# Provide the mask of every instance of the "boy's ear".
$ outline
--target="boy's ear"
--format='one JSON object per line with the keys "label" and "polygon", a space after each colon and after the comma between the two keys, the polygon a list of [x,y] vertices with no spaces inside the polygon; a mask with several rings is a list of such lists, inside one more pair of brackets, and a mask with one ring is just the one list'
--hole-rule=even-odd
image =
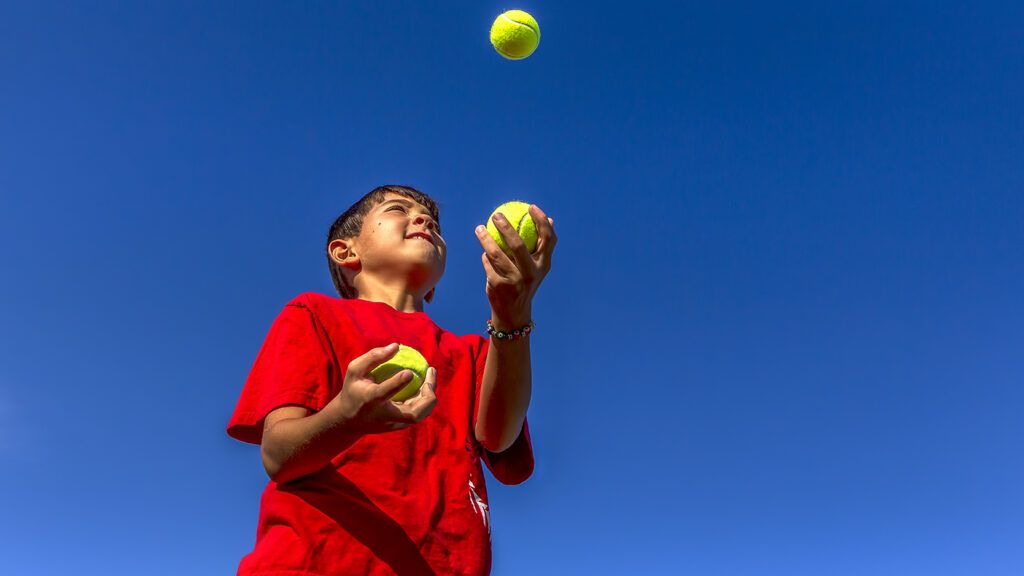
{"label": "boy's ear", "polygon": [[353,241],[349,239],[335,239],[328,244],[328,252],[332,260],[339,265],[348,268],[358,268],[359,260],[359,256],[355,253]]}
{"label": "boy's ear", "polygon": [[435,294],[436,288],[432,288],[430,292],[428,292],[424,298],[427,303],[431,303],[433,299]]}

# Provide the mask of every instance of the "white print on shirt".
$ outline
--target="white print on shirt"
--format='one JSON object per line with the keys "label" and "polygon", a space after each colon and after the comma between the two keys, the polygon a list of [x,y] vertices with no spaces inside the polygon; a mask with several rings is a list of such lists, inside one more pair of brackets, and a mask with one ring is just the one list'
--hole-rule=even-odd
{"label": "white print on shirt", "polygon": [[475,485],[471,479],[469,482],[469,493],[471,505],[473,506],[474,512],[480,514],[483,522],[488,531],[490,537],[489,513],[488,504],[483,501],[478,495],[475,490]]}

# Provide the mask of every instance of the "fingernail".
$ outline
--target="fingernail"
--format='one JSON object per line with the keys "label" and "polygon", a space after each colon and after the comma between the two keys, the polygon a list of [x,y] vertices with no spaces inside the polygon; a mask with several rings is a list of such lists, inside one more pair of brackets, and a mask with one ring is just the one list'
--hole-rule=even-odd
{"label": "fingernail", "polygon": [[484,226],[480,225],[479,225],[475,228],[475,232],[479,235],[482,235],[486,230]]}

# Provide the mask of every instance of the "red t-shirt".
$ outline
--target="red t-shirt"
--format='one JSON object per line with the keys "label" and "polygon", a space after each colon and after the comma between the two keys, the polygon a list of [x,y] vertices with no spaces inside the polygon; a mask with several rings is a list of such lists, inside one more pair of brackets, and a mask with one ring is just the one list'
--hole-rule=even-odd
{"label": "red t-shirt", "polygon": [[239,575],[353,575],[478,575],[490,573],[491,551],[487,496],[481,460],[502,484],[520,484],[532,474],[534,460],[527,424],[511,448],[499,454],[489,453],[476,442],[474,434],[477,402],[489,340],[479,335],[457,336],[436,326],[425,312],[401,312],[384,303],[304,293],[286,305],[272,325],[248,377],[227,428],[228,435],[245,442],[260,444],[265,416],[282,405],[300,405],[317,412],[339,393],[349,362],[374,348],[397,342],[416,348],[437,371],[437,405],[426,419],[404,430],[364,436],[332,458],[330,466],[284,485],[270,481],[262,494],[255,549],[240,561]]}

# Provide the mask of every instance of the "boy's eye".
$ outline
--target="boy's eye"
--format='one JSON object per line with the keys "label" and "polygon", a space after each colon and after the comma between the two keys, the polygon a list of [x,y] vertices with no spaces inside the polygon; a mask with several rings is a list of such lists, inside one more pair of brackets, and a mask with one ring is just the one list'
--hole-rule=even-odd
{"label": "boy's eye", "polygon": [[390,211],[396,209],[400,210],[404,212],[405,210],[405,208],[403,206],[399,205],[395,205],[391,207],[386,211]]}

